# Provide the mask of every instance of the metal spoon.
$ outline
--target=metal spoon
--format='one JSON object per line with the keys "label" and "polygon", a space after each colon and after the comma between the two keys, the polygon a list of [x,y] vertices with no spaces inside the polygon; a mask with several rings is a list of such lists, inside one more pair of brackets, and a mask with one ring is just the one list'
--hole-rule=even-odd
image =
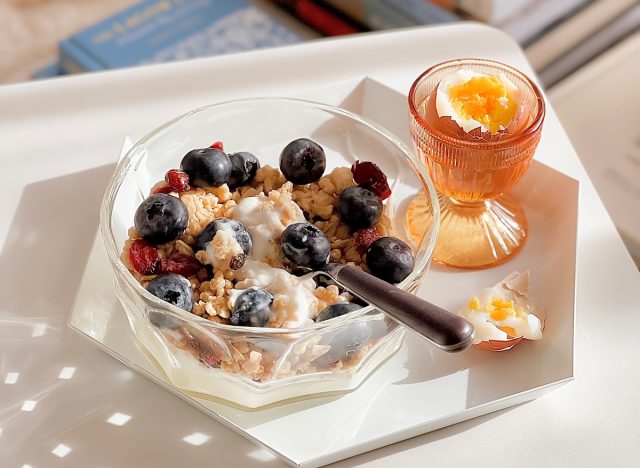
{"label": "metal spoon", "polygon": [[355,267],[336,263],[329,263],[320,270],[310,273],[306,277],[325,275],[329,277],[340,286],[382,311],[397,321],[419,334],[437,347],[448,352],[455,352],[464,350],[472,344],[474,337],[474,330],[473,325],[463,318],[424,300]]}

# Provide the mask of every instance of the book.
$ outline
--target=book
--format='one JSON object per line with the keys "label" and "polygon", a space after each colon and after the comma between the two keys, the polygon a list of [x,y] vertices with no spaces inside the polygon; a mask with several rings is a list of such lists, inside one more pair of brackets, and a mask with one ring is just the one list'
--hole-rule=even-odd
{"label": "book", "polygon": [[[469,14],[475,18],[493,25],[496,25],[506,20],[511,16],[521,11],[535,0],[452,0],[453,6]],[[555,0],[558,4],[566,0]]]}
{"label": "book", "polygon": [[604,53],[613,46],[640,29],[640,3],[623,14],[618,16],[605,26],[594,32],[569,51],[539,72],[539,78],[545,87],[550,88],[595,58]]}
{"label": "book", "polygon": [[460,20],[459,16],[442,7],[425,0],[326,0],[326,2],[358,22],[373,30],[391,29],[448,22]]}
{"label": "book", "polygon": [[341,10],[336,8],[328,2],[313,0],[273,0],[273,2],[298,19],[318,32],[326,36],[336,36],[352,34],[362,32],[367,30],[367,28],[343,14]]}
{"label": "book", "polygon": [[517,14],[512,16],[505,21],[496,26],[508,34],[518,42],[525,47],[529,45],[582,9],[589,5],[594,0],[565,0],[561,1],[553,0],[537,0],[527,6]]}
{"label": "book", "polygon": [[434,24],[453,22],[459,21],[460,17],[453,13],[437,5],[424,0],[386,0],[386,3],[410,19],[421,25]]}
{"label": "book", "polygon": [[60,66],[60,61],[55,61],[57,62],[52,63],[37,70],[30,76],[34,79],[41,79],[50,78],[64,74]]}
{"label": "book", "polygon": [[245,0],[145,0],[81,32],[62,42],[59,47],[61,69],[68,73],[103,70],[145,64],[158,63],[295,43],[302,40],[300,36],[265,12]]}
{"label": "book", "polygon": [[[626,13],[637,4],[637,0],[618,0],[614,2],[609,0],[598,0],[589,3],[584,9],[572,16],[531,44],[525,50],[527,57],[534,69],[541,70],[549,66],[609,23],[615,18]],[[548,3],[557,3],[549,0]]]}

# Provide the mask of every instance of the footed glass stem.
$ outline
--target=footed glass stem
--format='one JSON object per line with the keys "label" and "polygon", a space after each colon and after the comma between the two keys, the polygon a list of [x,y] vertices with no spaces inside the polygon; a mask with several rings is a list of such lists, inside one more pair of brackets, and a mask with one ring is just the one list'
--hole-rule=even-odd
{"label": "footed glass stem", "polygon": [[504,194],[494,199],[471,204],[458,202],[451,198],[439,194],[441,212],[440,229],[432,259],[439,263],[458,268],[482,268],[496,265],[507,260],[521,249],[527,237],[527,223],[524,211],[520,203],[512,195]]}

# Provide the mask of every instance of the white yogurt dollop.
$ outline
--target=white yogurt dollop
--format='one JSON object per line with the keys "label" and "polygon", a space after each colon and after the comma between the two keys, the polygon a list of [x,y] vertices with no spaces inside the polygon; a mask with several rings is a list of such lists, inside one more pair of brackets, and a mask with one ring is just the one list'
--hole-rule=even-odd
{"label": "white yogurt dollop", "polygon": [[247,260],[244,266],[237,273],[237,277],[241,280],[236,283],[236,289],[231,291],[229,304],[232,308],[238,296],[247,288],[256,287],[268,291],[275,296],[272,308],[275,317],[280,312],[286,316],[282,326],[288,328],[295,328],[311,324],[317,313],[318,301],[314,294],[316,287],[315,281],[310,278],[302,280],[283,269],[272,267],[262,262],[251,260]]}
{"label": "white yogurt dollop", "polygon": [[282,266],[279,241],[282,233],[287,226],[291,224],[306,221],[303,213],[299,206],[293,201],[289,192],[283,186],[283,189],[271,191],[269,195],[259,194],[257,196],[244,198],[233,210],[232,217],[244,225],[251,237],[253,245],[250,258],[276,266]]}
{"label": "white yogurt dollop", "polygon": [[212,240],[206,243],[206,249],[196,253],[196,257],[201,263],[211,265],[217,270],[225,270],[239,268],[233,264],[244,260],[244,253],[236,239],[232,229],[223,224],[221,229],[218,230]]}

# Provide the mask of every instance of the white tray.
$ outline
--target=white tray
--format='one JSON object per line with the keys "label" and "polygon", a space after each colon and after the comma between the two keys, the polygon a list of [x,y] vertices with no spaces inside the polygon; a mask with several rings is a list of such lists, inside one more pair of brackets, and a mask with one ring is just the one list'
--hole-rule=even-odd
{"label": "white tray", "polygon": [[[170,386],[132,341],[125,315],[113,293],[111,270],[99,237],[94,244],[70,319],[70,325],[103,349],[226,425],[268,449],[292,465],[318,466],[535,398],[573,377],[574,307],[578,182],[540,163],[535,162],[514,191],[525,205],[530,227],[530,238],[521,253],[502,266],[482,271],[459,271],[433,266],[419,294],[444,307],[455,309],[480,288],[493,284],[514,270],[531,270],[533,294],[547,313],[544,339],[539,342],[525,342],[509,352],[492,353],[471,349],[463,353],[450,355],[434,349],[410,333],[401,350],[380,368],[356,391],[342,395],[302,400],[251,412],[186,395]],[[406,97],[370,79],[347,81],[298,95],[343,107],[377,121],[408,142]]]}

